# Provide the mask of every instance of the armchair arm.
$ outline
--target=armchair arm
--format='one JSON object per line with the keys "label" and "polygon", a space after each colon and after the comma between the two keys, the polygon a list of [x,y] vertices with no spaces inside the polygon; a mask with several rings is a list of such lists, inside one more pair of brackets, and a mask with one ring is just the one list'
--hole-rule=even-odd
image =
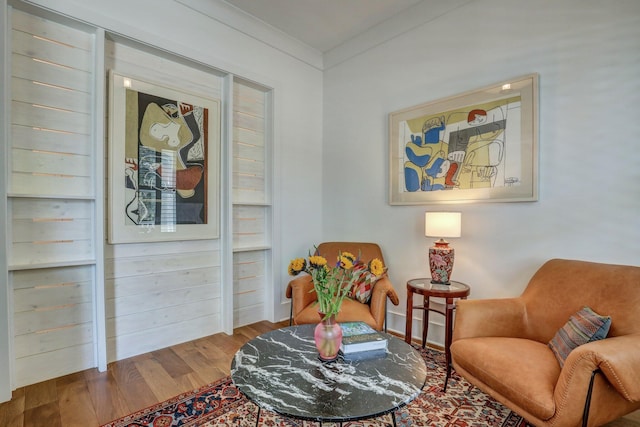
{"label": "armchair arm", "polygon": [[314,289],[312,280],[310,275],[302,274],[297,276],[289,282],[286,291],[286,297],[292,299],[291,303],[292,305],[292,313],[294,317],[310,304],[317,300],[317,296],[315,292],[310,292]]}
{"label": "armchair arm", "polygon": [[399,298],[392,284],[386,275],[378,280],[374,285],[372,292],[370,304],[370,311],[376,322],[377,328],[378,330],[382,330],[385,318],[386,299],[389,298],[394,305],[399,305]]}
{"label": "armchair arm", "polygon": [[452,342],[463,338],[496,336],[505,337],[526,337],[526,327],[525,323],[526,313],[524,302],[519,298],[504,298],[502,299],[467,300],[458,300],[456,304],[456,315]]}
{"label": "armchair arm", "polygon": [[640,334],[629,334],[631,335],[618,336],[592,342],[578,347],[572,351],[565,362],[558,384],[571,381],[571,377],[581,370],[586,370],[590,373],[594,370],[599,368],[603,374],[613,386],[628,402],[640,402]]}

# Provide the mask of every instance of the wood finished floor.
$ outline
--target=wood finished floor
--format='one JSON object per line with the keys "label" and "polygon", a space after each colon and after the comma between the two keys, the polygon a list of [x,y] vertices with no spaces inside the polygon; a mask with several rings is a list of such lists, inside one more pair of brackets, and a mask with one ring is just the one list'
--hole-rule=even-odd
{"label": "wood finished floor", "polygon": [[229,375],[231,360],[236,351],[249,340],[263,333],[288,325],[288,322],[276,323],[261,322],[235,329],[231,336],[222,333],[111,363],[106,372],[99,372],[95,369],[91,369],[17,389],[13,394],[12,400],[0,405],[0,427],[95,427],[170,398],[188,390],[202,386]]}
{"label": "wood finished floor", "polygon": [[[107,371],[102,373],[91,369],[17,389],[13,394],[12,400],[0,405],[0,427],[92,427],[101,425],[170,398],[188,390],[208,384],[228,375],[233,354],[247,341],[263,333],[288,325],[288,321],[274,324],[266,321],[235,329],[233,335],[218,334],[109,364]],[[640,427],[640,413],[634,413],[630,417],[618,420],[607,426],[611,427]]]}

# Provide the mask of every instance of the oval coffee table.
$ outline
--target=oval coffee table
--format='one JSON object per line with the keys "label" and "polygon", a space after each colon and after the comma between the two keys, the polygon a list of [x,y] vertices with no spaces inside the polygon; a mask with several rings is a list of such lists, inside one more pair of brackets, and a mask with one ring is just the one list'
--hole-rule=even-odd
{"label": "oval coffee table", "polygon": [[[420,394],[426,380],[426,365],[420,353],[402,340],[387,334],[388,348],[385,354],[376,357],[346,358],[340,357],[336,362],[324,363],[318,359],[318,352],[314,345],[313,332],[316,325],[300,325],[275,330],[254,338],[239,349],[231,364],[231,378],[240,391],[261,408],[289,417],[320,422],[341,422],[372,418],[390,413],[395,426],[395,410],[407,404]],[[260,418],[258,413],[256,426]]]}

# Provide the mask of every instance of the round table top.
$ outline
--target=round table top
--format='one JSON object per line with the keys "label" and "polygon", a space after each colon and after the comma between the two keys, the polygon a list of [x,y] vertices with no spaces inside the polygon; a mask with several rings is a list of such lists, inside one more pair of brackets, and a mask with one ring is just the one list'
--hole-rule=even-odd
{"label": "round table top", "polygon": [[231,364],[231,376],[236,386],[252,401],[262,408],[290,417],[318,421],[336,422],[372,418],[392,411],[408,403],[420,394],[426,380],[426,365],[420,353],[402,340],[388,334],[388,348],[385,355],[367,358],[344,358],[340,356],[336,362],[323,363],[319,359],[313,336],[315,325],[300,325],[275,330],[254,338],[238,350]]}
{"label": "round table top", "polygon": [[449,298],[465,297],[469,295],[470,291],[470,287],[464,283],[452,280],[449,284],[442,284],[432,283],[430,278],[417,278],[407,281],[407,288],[416,293],[429,296]]}

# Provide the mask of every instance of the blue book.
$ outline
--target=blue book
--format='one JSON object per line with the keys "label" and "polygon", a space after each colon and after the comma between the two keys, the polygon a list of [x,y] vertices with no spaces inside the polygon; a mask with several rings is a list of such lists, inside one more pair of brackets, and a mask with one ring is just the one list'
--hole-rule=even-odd
{"label": "blue book", "polygon": [[359,352],[370,351],[378,351],[387,349],[387,338],[382,334],[363,322],[346,322],[340,324],[343,334],[342,343],[339,350],[345,355]]}

